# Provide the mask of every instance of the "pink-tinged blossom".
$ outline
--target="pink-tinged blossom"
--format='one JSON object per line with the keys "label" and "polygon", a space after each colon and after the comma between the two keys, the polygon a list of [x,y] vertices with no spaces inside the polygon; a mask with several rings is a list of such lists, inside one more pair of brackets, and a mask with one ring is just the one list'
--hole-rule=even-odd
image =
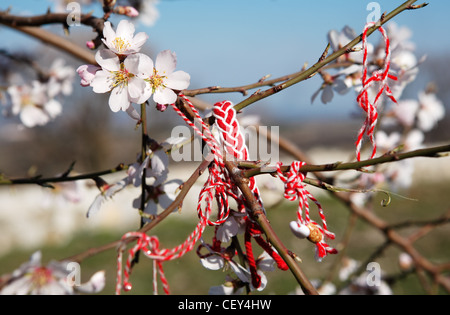
{"label": "pink-tinged blossom", "polygon": [[97,293],[103,290],[105,283],[105,275],[104,271],[100,271],[94,274],[88,282],[79,285],[74,282],[73,268],[69,264],[69,262],[63,262],[52,261],[44,267],[41,263],[41,252],[39,251],[33,254],[28,262],[23,264],[11,274],[11,277],[6,284],[0,291],[0,295],[71,295],[79,293]]}
{"label": "pink-tinged blossom", "polygon": [[110,22],[108,21],[104,23],[104,28],[103,33],[104,37],[102,40],[105,45],[113,52],[118,55],[128,55],[133,54],[139,52],[144,44],[148,38],[148,35],[143,32],[134,35],[135,29],[134,24],[127,20],[121,20],[118,25],[116,31],[113,30]]}
{"label": "pink-tinged blossom", "polygon": [[163,105],[176,103],[177,95],[176,91],[180,91],[186,89],[190,83],[190,75],[183,71],[175,71],[176,65],[177,63],[176,54],[167,49],[158,54],[155,64],[149,57],[144,55],[142,71],[138,76],[146,80],[145,99],[149,99],[153,94],[153,99],[155,103]]}
{"label": "pink-tinged blossom", "polygon": [[125,15],[129,17],[135,17],[139,16],[139,11],[135,8],[131,6],[117,6],[116,8],[115,6],[114,12],[117,14]]}
{"label": "pink-tinged blossom", "polygon": [[76,71],[80,77],[81,79],[81,83],[80,81],[81,86],[85,87],[90,86],[94,78],[97,71],[101,70],[101,68],[97,66],[93,65],[83,65],[79,67],[78,67]]}

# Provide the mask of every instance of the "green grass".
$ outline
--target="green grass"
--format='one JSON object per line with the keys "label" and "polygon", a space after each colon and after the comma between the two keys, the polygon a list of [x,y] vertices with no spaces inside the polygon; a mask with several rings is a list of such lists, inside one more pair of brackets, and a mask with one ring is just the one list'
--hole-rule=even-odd
{"label": "green grass", "polygon": [[[373,211],[384,220],[393,223],[409,220],[428,220],[442,216],[450,207],[450,194],[445,193],[449,186],[445,184],[438,187],[426,186],[414,189],[404,194],[419,201],[403,199],[394,196],[391,204],[384,208],[379,204],[384,195],[377,196]],[[164,270],[167,277],[173,294],[190,295],[208,294],[209,287],[222,284],[227,272],[207,270],[200,265],[195,249],[180,259],[164,263]],[[282,205],[268,211],[268,217],[274,229],[286,246],[302,258],[301,267],[310,279],[321,279],[328,274],[336,256],[329,256],[321,264],[314,261],[314,245],[306,241],[301,241],[293,237],[288,227],[289,222],[295,219],[296,205],[285,201]],[[93,247],[100,246],[118,240],[122,235],[111,231],[111,233],[85,233],[75,236],[69,243],[62,246],[49,246],[41,248],[44,263],[51,259],[63,259]],[[448,225],[441,225],[416,242],[416,248],[428,259],[436,264],[450,261],[450,230]],[[364,262],[384,241],[383,235],[364,222],[359,221],[355,227],[347,252],[347,256]],[[180,244],[194,229],[196,222],[192,219],[169,218],[152,230],[152,234],[158,236],[162,247],[168,248]],[[116,274],[116,252],[111,250],[87,259],[81,264],[81,277],[84,282],[96,271],[105,269],[107,280],[106,288],[101,294],[114,294]],[[344,206],[332,199],[320,198],[321,203],[327,214],[327,219],[330,230],[336,233],[337,239],[329,244],[337,244],[345,231],[349,218],[349,212]],[[127,294],[153,294],[152,273],[152,262],[142,255],[140,261],[134,268],[131,277],[133,290]],[[288,294],[294,291],[298,285],[290,272],[277,270],[267,274],[269,281],[267,288],[262,292],[256,292],[253,294]],[[11,272],[30,257],[34,250],[14,251],[0,258],[0,274]],[[410,274],[396,282],[392,287],[395,294],[425,294],[424,290],[416,275]],[[390,246],[377,261],[388,275],[399,274],[400,270],[396,261],[401,250],[394,246]],[[398,231],[403,235],[410,235],[417,228],[406,228]],[[209,227],[204,237],[206,241],[210,242],[213,229]],[[160,294],[162,289],[160,284]]]}

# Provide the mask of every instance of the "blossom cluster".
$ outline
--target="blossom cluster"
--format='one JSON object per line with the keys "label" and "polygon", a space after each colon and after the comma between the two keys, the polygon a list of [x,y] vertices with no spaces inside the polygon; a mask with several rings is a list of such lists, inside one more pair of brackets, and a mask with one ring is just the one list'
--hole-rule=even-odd
{"label": "blossom cluster", "polygon": [[[415,46],[410,40],[412,33],[407,27],[400,27],[393,22],[387,25],[387,33],[390,40],[391,50],[391,73],[399,79],[391,82],[390,86],[397,103],[388,102],[384,101],[378,105],[378,111],[384,111],[375,135],[376,144],[382,154],[399,149],[410,151],[422,148],[426,133],[434,129],[445,116],[445,106],[438,98],[432,87],[419,92],[417,99],[402,99],[405,88],[417,78],[419,73],[419,65],[425,61],[426,56],[419,58],[414,54]],[[345,94],[353,90],[357,95],[362,89],[361,80],[363,52],[357,47],[355,51],[344,55],[336,62],[343,65],[335,74],[322,73],[324,82],[320,88],[313,96],[312,101],[321,93],[321,99],[323,103],[328,103],[333,99],[334,93]],[[352,188],[360,189],[361,191],[376,190],[387,184],[391,190],[396,191],[409,188],[412,183],[412,178],[414,171],[414,164],[412,160],[404,160],[394,163],[374,168],[372,173],[360,175]],[[335,51],[341,48],[357,36],[355,31],[346,26],[342,31],[330,31],[328,36],[331,46]],[[384,66],[380,64],[385,56],[385,46],[383,41],[376,45],[368,43],[369,71],[375,71]],[[352,200],[359,205],[364,205],[371,197],[371,193],[357,193],[352,195]],[[377,92],[375,87],[369,90],[370,97],[375,97]]]}
{"label": "blossom cluster", "polygon": [[13,84],[8,87],[7,92],[10,98],[10,102],[5,104],[3,112],[5,116],[18,116],[23,126],[30,128],[37,126],[41,126],[45,125],[59,116],[62,112],[62,105],[58,99],[59,95],[67,96],[72,94],[73,89],[72,86],[74,75],[74,70],[71,66],[66,66],[64,60],[60,59],[56,59],[51,66],[48,73],[46,80],[34,80],[30,82],[19,84]]}
{"label": "blossom cluster", "polygon": [[0,290],[0,295],[24,295],[28,294],[35,295],[63,295],[86,294],[93,294],[102,291],[105,285],[105,271],[97,271],[86,283],[79,283],[75,278],[81,276],[72,272],[77,269],[72,267],[71,262],[63,261],[52,261],[46,265],[42,265],[41,260],[42,255],[39,250],[31,256],[29,261],[24,263],[12,273],[7,285]]}
{"label": "blossom cluster", "polygon": [[190,83],[190,75],[183,71],[175,71],[177,61],[176,54],[166,49],[157,55],[155,63],[149,56],[139,52],[149,37],[143,32],[135,34],[135,26],[127,20],[121,20],[118,25],[115,32],[109,21],[104,23],[103,42],[107,48],[98,50],[95,56],[98,65],[82,65],[76,70],[81,78],[81,86],[92,86],[94,93],[110,93],[109,100],[110,109],[114,112],[124,111],[134,118],[139,120],[139,115],[133,107],[131,103],[142,104],[146,102],[153,96],[153,101],[161,108],[176,102],[177,92],[186,89]]}
{"label": "blossom cluster", "polygon": [[[386,30],[390,41],[391,53],[391,71],[399,79],[389,84],[395,99],[400,99],[406,86],[416,79],[419,71],[418,66],[425,60],[425,56],[419,59],[414,54],[415,45],[409,40],[412,35],[411,31],[406,27],[399,27],[396,23],[392,22],[387,25]],[[330,103],[333,99],[335,91],[342,96],[353,90],[357,94],[362,90],[363,55],[364,53],[361,44],[355,47],[352,52],[346,53],[337,60],[337,66],[342,65],[336,73],[330,73],[326,71],[320,71],[324,82],[316,92],[312,95],[312,103],[321,94],[321,101],[325,104]],[[346,45],[357,36],[356,32],[347,25],[339,32],[335,30],[331,30],[328,34],[328,39],[333,51],[337,51]],[[385,56],[385,50],[384,41],[376,45],[371,43],[367,43],[369,70],[371,72],[384,66],[381,63]],[[375,97],[377,90],[373,89],[368,93]]]}

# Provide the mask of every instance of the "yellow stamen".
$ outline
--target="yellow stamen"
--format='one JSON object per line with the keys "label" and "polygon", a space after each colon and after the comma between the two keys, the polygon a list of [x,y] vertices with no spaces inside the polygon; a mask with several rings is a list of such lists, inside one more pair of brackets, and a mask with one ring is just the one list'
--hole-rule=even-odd
{"label": "yellow stamen", "polygon": [[129,80],[134,76],[132,73],[128,72],[128,70],[124,68],[124,66],[125,65],[121,64],[121,69],[118,71],[113,72],[114,75],[112,84],[112,88],[116,87],[120,85],[127,85]]}
{"label": "yellow stamen", "polygon": [[113,43],[116,49],[119,53],[125,51],[131,46],[129,42],[124,40],[120,37],[116,37],[113,41]]}
{"label": "yellow stamen", "polygon": [[164,81],[164,80],[168,77],[159,75],[157,70],[154,67],[153,72],[153,76],[149,78],[149,82],[152,88],[153,94],[161,86],[165,88]]}

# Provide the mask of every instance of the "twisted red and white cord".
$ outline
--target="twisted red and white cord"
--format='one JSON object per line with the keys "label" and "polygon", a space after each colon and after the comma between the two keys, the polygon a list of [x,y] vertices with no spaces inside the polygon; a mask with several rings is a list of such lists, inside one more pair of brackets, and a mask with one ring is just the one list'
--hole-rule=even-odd
{"label": "twisted red and white cord", "polygon": [[[129,291],[133,288],[129,279],[131,274],[133,261],[138,251],[142,251],[147,256],[153,259],[153,285],[154,295],[158,294],[158,273],[163,285],[163,289],[166,294],[170,294],[170,290],[169,285],[164,273],[161,260],[157,259],[159,250],[159,241],[157,237],[149,236],[144,233],[138,232],[128,232],[122,238],[123,241],[129,238],[137,238],[137,244],[128,251],[128,256],[124,269],[122,266],[122,259],[124,248],[122,248],[123,244],[119,245],[117,260],[116,295],[120,295],[123,286],[124,291]],[[122,268],[124,273],[123,284],[122,281]]]}
{"label": "twisted red and white cord", "polygon": [[[281,169],[282,163],[280,162],[277,163],[277,173],[279,178],[283,181],[285,190],[284,195],[285,198],[291,201],[298,200],[299,204],[298,206],[296,226],[292,227],[296,233],[293,233],[297,236],[305,238],[307,237],[316,244],[316,259],[320,261],[328,254],[326,253],[334,254],[338,252],[335,249],[331,247],[325,242],[325,238],[334,239],[335,235],[328,230],[328,228],[325,215],[322,207],[318,200],[306,189],[303,183],[305,178],[305,174],[301,172],[301,169],[306,163],[298,161],[294,161],[291,165],[289,171],[284,174]],[[318,209],[322,224],[322,228],[310,218],[310,209],[308,199],[309,199],[315,203]],[[308,236],[314,231],[318,232],[314,238]],[[303,208],[305,213],[303,214]]]}
{"label": "twisted red and white cord", "polygon": [[[208,178],[200,194],[198,206],[198,213],[201,218],[204,213],[210,215],[212,206],[212,202],[215,198],[217,202],[219,210],[218,220],[214,222],[208,222],[209,225],[219,225],[225,223],[229,215],[230,210],[228,202],[228,197],[232,198],[236,201],[241,212],[245,212],[245,207],[243,197],[236,185],[234,185],[225,167],[222,156],[226,156],[227,160],[240,161],[245,161],[249,159],[249,152],[237,118],[237,114],[231,102],[227,101],[215,103],[213,110],[213,114],[217,128],[219,132],[219,139],[222,146],[220,148],[217,142],[211,141],[211,134],[209,131],[205,136],[195,124],[193,124],[174,104],[174,108],[185,121],[196,130],[196,131],[210,147],[212,152],[223,152],[222,155],[218,154],[214,157],[214,162],[209,169],[210,173]],[[279,268],[283,270],[289,269],[279,254],[274,251],[269,243],[262,238],[262,232],[254,222],[250,221],[247,215],[247,220],[245,242],[246,254],[249,264],[253,287],[258,288],[261,284],[260,277],[257,272],[256,260],[253,255],[253,250],[251,240],[253,237],[261,247],[276,261]],[[249,180],[249,187],[262,207],[263,205],[261,196],[254,177]],[[180,95],[192,110],[198,120],[201,121],[202,129],[209,129],[204,124],[197,112],[189,100],[182,95]],[[206,203],[202,212],[203,202]],[[217,241],[212,247],[217,245]],[[223,147],[223,151],[219,150]]]}
{"label": "twisted red and white cord", "polygon": [[[157,273],[159,273],[165,292],[169,294],[169,287],[162,268],[162,262],[179,258],[192,249],[196,243],[201,237],[206,226],[217,226],[225,223],[230,213],[228,198],[233,198],[237,202],[240,211],[245,211],[245,207],[243,197],[232,181],[226,170],[221,148],[202,118],[188,98],[181,94],[179,95],[194,114],[194,121],[190,120],[176,105],[172,104],[173,108],[196,133],[200,136],[210,149],[214,159],[209,168],[209,176],[199,195],[197,211],[200,219],[195,229],[182,244],[169,250],[160,250],[158,238],[148,236],[144,233],[131,232],[124,235],[123,239],[134,237],[138,239],[137,243],[130,251],[124,271],[124,278],[123,285],[125,290],[130,290],[129,276],[131,272],[133,259],[138,251],[143,251],[146,256],[154,260],[154,290],[157,294]],[[236,117],[236,113],[231,102],[225,101],[215,104],[213,112],[220,135],[220,139],[223,145],[223,149],[228,158],[244,161],[248,159],[248,151]],[[255,239],[275,260],[281,269],[286,270],[287,266],[281,258],[261,236],[261,231],[257,229],[254,223],[248,223],[247,234]],[[253,273],[252,262],[256,265],[251,248],[251,241],[247,237],[246,241],[253,283],[258,285],[256,269]],[[119,249],[116,293],[120,294],[122,287],[122,250]],[[260,193],[253,177],[249,182],[249,186],[262,206]],[[219,205],[217,219],[211,222],[212,204],[215,199]]]}
{"label": "twisted red and white cord", "polygon": [[[357,101],[361,108],[366,112],[367,116],[358,136],[356,143],[356,150],[357,160],[361,161],[361,149],[364,136],[368,136],[372,145],[372,150],[371,159],[375,156],[377,148],[374,133],[378,118],[377,106],[380,99],[383,94],[386,94],[393,102],[397,103],[397,102],[388,84],[388,79],[397,80],[397,77],[390,74],[391,58],[390,40],[385,30],[380,26],[378,29],[381,33],[385,42],[385,51],[384,68],[373,72],[369,78],[368,73],[368,49],[367,38],[368,30],[376,24],[374,23],[368,23],[365,27],[362,38],[363,50],[364,50],[363,63],[362,89],[357,98]],[[378,91],[373,102],[369,101],[369,92],[375,83],[378,83]]]}

